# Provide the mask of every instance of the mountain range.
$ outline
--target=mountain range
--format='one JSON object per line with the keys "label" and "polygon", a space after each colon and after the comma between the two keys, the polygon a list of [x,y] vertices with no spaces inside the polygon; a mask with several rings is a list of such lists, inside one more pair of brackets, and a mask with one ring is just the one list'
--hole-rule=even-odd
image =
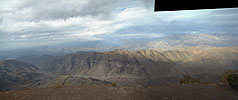
{"label": "mountain range", "polygon": [[221,47],[202,49],[198,49],[194,48],[162,51],[153,49],[127,50],[123,50],[117,49],[112,51],[102,52],[83,52],[81,51],[64,55],[65,56],[54,56],[50,55],[32,56],[34,55],[24,56],[20,57],[15,60],[4,60],[0,62],[0,75],[1,73],[0,83],[1,91],[14,89],[28,87],[45,87],[57,85],[69,85],[92,84],[105,84],[113,82],[116,82],[120,84],[130,84],[151,85],[155,85],[169,83],[178,83],[183,78],[183,74],[188,74],[196,78],[200,78],[202,82],[219,82],[220,78],[224,71],[231,69],[238,69],[238,48],[233,48]]}
{"label": "mountain range", "polygon": [[105,52],[115,50],[115,49],[126,50],[155,49],[160,51],[164,51],[182,49],[188,49],[192,48],[201,49],[206,49],[214,47],[237,47],[238,38],[237,34],[205,34],[199,33],[201,34],[174,34],[161,37],[147,38],[141,38],[125,39],[121,39],[117,41],[119,42],[113,43],[109,42],[109,40],[86,41],[75,41],[67,42],[59,44],[51,45],[47,46],[35,47],[21,48],[14,50],[0,51],[0,59],[4,60],[9,59],[14,59],[22,56],[37,55],[37,56],[44,55],[62,56],[66,54],[73,53],[79,51],[93,52],[91,51]]}

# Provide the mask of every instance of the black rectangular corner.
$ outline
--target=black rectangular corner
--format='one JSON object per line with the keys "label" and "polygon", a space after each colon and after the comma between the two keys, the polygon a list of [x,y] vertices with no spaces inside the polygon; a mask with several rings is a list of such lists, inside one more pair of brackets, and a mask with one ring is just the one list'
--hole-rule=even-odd
{"label": "black rectangular corner", "polygon": [[206,9],[210,9],[227,8],[237,8],[238,6],[238,1],[226,0],[218,0],[214,1],[208,0],[204,1],[200,0],[188,0],[190,1],[182,0],[155,0],[154,6],[154,10],[155,12],[162,11],[170,11],[187,10],[193,10]]}

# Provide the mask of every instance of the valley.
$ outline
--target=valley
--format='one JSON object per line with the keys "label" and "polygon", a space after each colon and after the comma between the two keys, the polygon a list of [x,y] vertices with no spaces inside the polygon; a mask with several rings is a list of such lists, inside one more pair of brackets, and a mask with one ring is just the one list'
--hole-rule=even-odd
{"label": "valley", "polygon": [[196,52],[187,50],[176,50],[160,51],[151,49],[145,50],[119,50],[119,49],[107,52],[79,52],[63,55],[65,56],[53,56],[49,55],[33,56],[35,55],[28,56],[24,56],[20,57],[15,60],[9,60],[1,61],[0,66],[1,78],[0,83],[1,91],[19,89],[28,87],[33,88],[37,88],[57,86],[71,85],[94,84],[109,84],[114,82],[118,85],[126,85],[130,86],[135,85],[149,86],[153,85],[170,84],[179,84],[180,80],[182,80],[184,74],[188,74],[195,78],[199,78],[203,83],[209,82],[210,83],[215,83],[220,82],[221,75],[227,70],[232,70],[237,69],[238,61],[238,48],[210,48],[212,49],[200,50]]}

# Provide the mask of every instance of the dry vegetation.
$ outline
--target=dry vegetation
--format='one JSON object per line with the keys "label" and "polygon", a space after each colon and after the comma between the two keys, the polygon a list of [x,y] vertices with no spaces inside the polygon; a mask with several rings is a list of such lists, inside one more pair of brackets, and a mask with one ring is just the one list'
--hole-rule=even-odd
{"label": "dry vegetation", "polygon": [[221,81],[226,84],[227,84],[233,88],[237,90],[238,90],[238,70],[229,70],[223,73]]}
{"label": "dry vegetation", "polygon": [[49,88],[33,89],[29,89],[13,91],[4,92],[0,92],[0,100],[238,100],[238,92],[232,89],[228,86],[220,86],[213,84],[168,84],[170,85],[150,86],[145,87],[133,86],[115,86],[117,87],[110,85],[93,85],[71,86],[64,86],[60,88],[54,87]]}
{"label": "dry vegetation", "polygon": [[180,82],[180,84],[185,84],[196,83],[200,83],[200,79],[198,78],[194,78],[188,74],[184,74],[183,77],[184,75],[184,80],[183,78]]}
{"label": "dry vegetation", "polygon": [[224,72],[221,79],[222,82],[227,83],[227,80],[229,76],[233,74],[238,73],[238,70],[228,70]]}

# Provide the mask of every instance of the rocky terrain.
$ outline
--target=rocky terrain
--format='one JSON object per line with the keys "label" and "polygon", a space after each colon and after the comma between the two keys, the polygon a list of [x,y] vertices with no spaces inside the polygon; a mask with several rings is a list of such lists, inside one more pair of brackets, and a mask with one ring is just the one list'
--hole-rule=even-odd
{"label": "rocky terrain", "polygon": [[43,84],[44,84],[50,80],[51,78],[52,77],[38,72],[37,71],[38,69],[33,65],[28,63],[22,62],[15,60],[6,60],[0,62],[0,75],[1,73],[0,80],[0,90],[3,91],[15,89],[20,89],[26,87],[38,87]]}
{"label": "rocky terrain", "polygon": [[[162,98],[163,94],[159,95],[153,93],[161,93],[160,87],[171,92],[177,92],[180,90],[169,90],[169,88],[177,88],[184,87],[183,92],[187,93],[189,91],[190,85],[179,85],[180,80],[182,80],[184,74],[188,74],[195,78],[201,79],[201,84],[193,85],[191,86],[199,90],[193,93],[199,93],[200,97],[205,97],[208,95],[201,94],[200,92],[214,91],[227,94],[232,93],[230,89],[221,90],[217,89],[216,84],[219,84],[223,73],[227,70],[231,70],[238,69],[238,48],[221,48],[217,48],[197,49],[193,48],[162,51],[151,49],[143,50],[145,49],[137,50],[122,50],[118,49],[107,52],[82,52],[82,51],[64,55],[65,56],[37,55],[32,55],[19,57],[15,60],[6,60],[0,61],[0,91],[19,90],[7,93],[3,92],[0,95],[5,97],[5,95],[9,96],[16,93],[18,96],[30,99],[37,97],[38,90],[42,92],[47,91],[59,91],[58,94],[63,93],[72,86],[76,86],[76,88],[85,88],[84,85],[89,86],[90,89],[97,91],[97,88],[103,88],[107,93],[103,95],[114,95],[107,91],[114,88],[113,92],[118,90],[120,95],[125,95],[125,99],[136,99],[134,98],[128,97],[128,94],[121,94],[121,92],[130,91],[136,95],[154,95],[150,98],[146,97],[140,97],[144,99]],[[133,87],[132,90],[124,90],[122,89]],[[79,90],[72,90],[72,95]],[[117,88],[111,86],[111,84],[116,84]],[[192,94],[187,94],[190,96],[184,99],[191,98]],[[27,97],[24,95],[34,95]],[[168,87],[166,86],[169,84],[173,84]],[[209,88],[214,90],[205,90]],[[151,90],[152,94],[148,94]],[[236,95],[231,98],[236,98]],[[147,87],[156,87],[154,88],[149,88]],[[17,98],[13,96],[12,99]],[[209,98],[216,98],[212,97],[208,96]],[[201,88],[205,89],[200,91]],[[21,90],[22,89],[29,89],[27,90]],[[116,96],[112,97],[113,98],[117,98]],[[20,92],[24,93],[26,94],[21,94]],[[43,93],[42,95],[48,95]],[[96,87],[92,86],[96,85]]]}
{"label": "rocky terrain", "polygon": [[100,85],[89,85],[73,86],[55,87],[36,89],[32,89],[28,88],[23,90],[19,90],[4,92],[0,92],[0,96],[1,100],[237,100],[238,96],[237,91],[230,89],[230,87],[225,86],[221,86],[213,84],[165,84],[167,85],[153,86],[144,87],[132,86],[122,86]]}
{"label": "rocky terrain", "polygon": [[[227,70],[232,69],[237,69],[238,61],[238,48],[214,48],[202,50],[191,50],[192,48],[188,50],[176,50],[160,51],[151,49],[149,50],[119,50],[119,49],[107,52],[79,52],[68,54],[64,56],[52,56],[48,55],[36,56],[23,56],[16,59],[18,60],[11,60],[1,61],[1,73],[3,77],[2,79],[3,83],[12,82],[11,79],[20,80],[14,83],[22,83],[23,79],[26,84],[33,87],[41,87],[48,83],[52,85],[53,83],[62,84],[66,79],[71,81],[66,84],[73,84],[90,83],[90,77],[95,79],[104,81],[109,82],[115,82],[123,84],[132,83],[130,84],[151,85],[170,83],[178,83],[183,77],[182,75],[186,73],[191,75],[194,77],[200,78],[203,82],[219,82],[222,73]],[[85,77],[87,82],[83,82],[83,81]],[[7,87],[6,85],[1,87]]]}

